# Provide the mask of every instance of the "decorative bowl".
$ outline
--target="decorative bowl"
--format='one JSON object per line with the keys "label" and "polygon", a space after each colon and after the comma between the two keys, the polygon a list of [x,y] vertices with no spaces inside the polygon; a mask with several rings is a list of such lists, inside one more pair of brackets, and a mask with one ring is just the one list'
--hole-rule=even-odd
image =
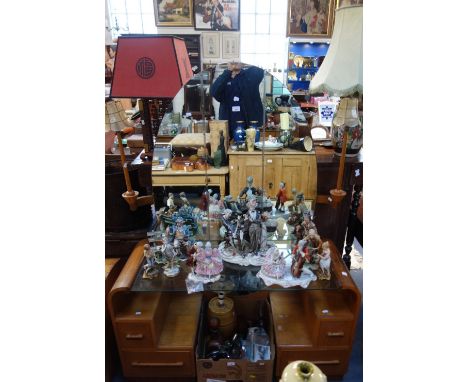
{"label": "decorative bowl", "polygon": [[[262,141],[260,141],[255,143],[255,147],[260,150],[264,149],[266,151],[275,151],[280,149],[283,148],[283,144],[278,142]],[[262,144],[265,143],[264,145]]]}

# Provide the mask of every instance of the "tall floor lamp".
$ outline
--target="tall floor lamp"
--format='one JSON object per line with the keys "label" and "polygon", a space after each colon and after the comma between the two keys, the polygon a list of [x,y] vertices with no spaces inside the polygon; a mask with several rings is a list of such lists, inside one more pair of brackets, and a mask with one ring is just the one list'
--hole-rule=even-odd
{"label": "tall floor lamp", "polygon": [[[363,38],[363,17],[362,4],[342,7],[336,10],[333,34],[327,54],[317,73],[312,80],[309,87],[310,93],[325,92],[333,96],[348,97],[358,93],[362,96],[363,88],[363,71],[362,66]],[[358,102],[357,98],[343,98],[340,102],[333,121],[333,128],[337,129],[336,136],[342,139],[337,139],[336,145],[341,148],[339,169],[336,188],[330,191],[332,205],[336,206],[347,194],[342,188],[345,161],[349,140],[349,130],[357,128],[360,124],[357,107]],[[362,129],[360,129],[360,138],[362,143]]]}
{"label": "tall floor lamp", "polygon": [[[183,85],[187,83],[193,75],[184,39],[170,36],[148,35],[123,35],[118,38],[110,96],[112,98],[138,98],[143,100],[143,115],[142,122],[144,147],[147,154],[152,151],[154,147],[152,127],[149,105],[149,100],[156,98],[173,98]],[[129,205],[131,210],[135,211],[140,205],[152,204],[154,201],[152,196],[139,197],[137,192],[132,189],[126,166],[126,161],[121,139],[119,138],[119,146],[127,190],[122,195]],[[121,129],[119,124],[110,124],[111,129],[116,132],[119,137]],[[114,109],[115,101],[109,101],[114,103],[107,106],[105,110]],[[120,115],[118,112],[112,114]]]}

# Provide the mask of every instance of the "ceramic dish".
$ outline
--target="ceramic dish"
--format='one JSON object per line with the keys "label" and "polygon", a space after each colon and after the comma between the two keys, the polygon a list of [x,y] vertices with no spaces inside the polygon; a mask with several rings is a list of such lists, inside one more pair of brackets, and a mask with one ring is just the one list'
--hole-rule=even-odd
{"label": "ceramic dish", "polygon": [[274,143],[273,142],[265,141],[265,145],[263,147],[263,141],[261,141],[255,143],[255,147],[260,150],[264,149],[266,151],[275,151],[281,149],[283,146],[283,144],[278,142]]}

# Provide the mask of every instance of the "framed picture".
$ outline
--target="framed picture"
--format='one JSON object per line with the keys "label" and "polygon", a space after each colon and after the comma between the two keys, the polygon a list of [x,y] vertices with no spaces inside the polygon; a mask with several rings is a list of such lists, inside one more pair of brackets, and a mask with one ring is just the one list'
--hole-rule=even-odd
{"label": "framed picture", "polygon": [[193,21],[192,0],[153,0],[156,26],[161,27],[193,27]]}
{"label": "framed picture", "polygon": [[232,59],[240,57],[240,34],[234,33],[222,33],[222,59]]}
{"label": "framed picture", "polygon": [[203,54],[204,59],[220,58],[220,33],[214,32],[208,32],[202,34],[202,38]]}
{"label": "framed picture", "polygon": [[194,16],[195,29],[198,30],[234,31],[240,31],[240,0],[193,0]]}
{"label": "framed picture", "polygon": [[336,0],[336,7],[337,9],[345,6],[356,5],[363,4],[363,0]]}
{"label": "framed picture", "polygon": [[335,8],[335,0],[288,0],[287,25],[287,36],[294,37],[321,37],[330,38],[332,34]]}

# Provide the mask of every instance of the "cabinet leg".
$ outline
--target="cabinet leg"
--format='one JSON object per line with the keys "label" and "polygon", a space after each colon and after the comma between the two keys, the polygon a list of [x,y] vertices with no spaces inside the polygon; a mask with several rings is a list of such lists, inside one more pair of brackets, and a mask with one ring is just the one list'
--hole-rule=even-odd
{"label": "cabinet leg", "polygon": [[349,270],[351,266],[351,258],[350,254],[352,249],[352,245],[354,241],[356,225],[357,223],[357,212],[359,205],[360,197],[362,189],[362,185],[355,185],[354,190],[353,197],[351,205],[349,217],[346,238],[345,253],[343,256],[343,260],[348,268]]}

